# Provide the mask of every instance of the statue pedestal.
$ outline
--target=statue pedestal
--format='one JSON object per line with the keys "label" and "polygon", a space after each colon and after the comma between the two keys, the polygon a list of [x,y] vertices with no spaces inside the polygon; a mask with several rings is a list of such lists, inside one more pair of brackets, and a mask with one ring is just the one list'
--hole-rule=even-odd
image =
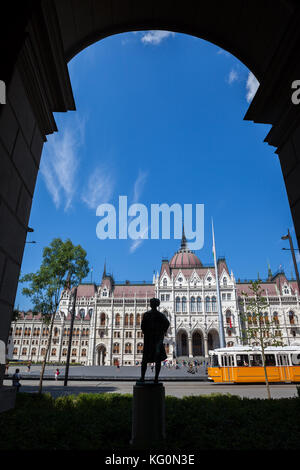
{"label": "statue pedestal", "polygon": [[134,447],[150,448],[151,444],[161,442],[165,439],[165,390],[162,383],[155,383],[152,381],[146,381],[144,382],[137,382],[133,389],[132,429],[132,438],[130,442]]}

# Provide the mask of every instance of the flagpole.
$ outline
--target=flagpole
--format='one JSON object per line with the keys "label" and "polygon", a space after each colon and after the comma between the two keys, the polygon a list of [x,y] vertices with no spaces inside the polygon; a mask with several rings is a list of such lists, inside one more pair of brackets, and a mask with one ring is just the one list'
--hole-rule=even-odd
{"label": "flagpole", "polygon": [[223,320],[221,301],[220,291],[219,284],[219,279],[217,265],[216,253],[215,242],[214,232],[213,219],[212,220],[212,229],[213,245],[214,263],[215,269],[216,285],[217,289],[218,307],[219,327],[220,343],[220,347],[225,347],[224,327]]}

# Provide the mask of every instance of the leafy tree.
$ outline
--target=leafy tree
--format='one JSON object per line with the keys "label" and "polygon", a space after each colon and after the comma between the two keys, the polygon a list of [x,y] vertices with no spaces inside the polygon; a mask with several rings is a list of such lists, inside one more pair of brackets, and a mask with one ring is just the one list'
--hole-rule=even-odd
{"label": "leafy tree", "polygon": [[22,289],[22,293],[30,298],[33,304],[33,313],[42,313],[43,322],[47,325],[50,325],[47,345],[41,371],[39,387],[39,394],[42,390],[42,385],[46,362],[50,351],[54,321],[63,290],[67,288],[71,289],[74,286],[79,284],[83,278],[87,276],[89,271],[88,262],[86,258],[86,252],[80,245],[76,246],[68,238],[64,243],[59,237],[52,240],[49,246],[44,248],[42,262],[39,270],[35,273],[30,273],[23,276],[19,281],[23,283],[29,283],[29,286]]}
{"label": "leafy tree", "polygon": [[251,285],[249,288],[251,293],[242,292],[245,299],[245,311],[240,314],[241,320],[242,340],[248,344],[255,341],[261,349],[262,357],[262,363],[264,370],[265,379],[268,397],[270,400],[271,396],[267,372],[266,361],[265,348],[270,345],[277,346],[282,344],[282,341],[279,341],[274,331],[274,326],[276,327],[275,321],[269,318],[268,314],[265,313],[269,306],[267,300],[263,295],[263,289],[260,284],[261,280],[259,279],[255,281],[251,281]]}

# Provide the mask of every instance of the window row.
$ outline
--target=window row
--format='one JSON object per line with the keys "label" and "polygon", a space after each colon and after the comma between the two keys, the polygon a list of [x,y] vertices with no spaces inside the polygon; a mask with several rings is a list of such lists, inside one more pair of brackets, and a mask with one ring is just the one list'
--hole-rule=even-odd
{"label": "window row", "polygon": [[[191,297],[190,302],[190,309],[191,313],[202,312],[202,301],[201,297]],[[178,312],[183,312],[183,313],[187,312],[187,301],[186,297],[176,297],[175,302],[175,310],[178,314]],[[208,312],[217,312],[217,301],[215,296],[211,297],[206,297],[205,300],[205,311]]]}

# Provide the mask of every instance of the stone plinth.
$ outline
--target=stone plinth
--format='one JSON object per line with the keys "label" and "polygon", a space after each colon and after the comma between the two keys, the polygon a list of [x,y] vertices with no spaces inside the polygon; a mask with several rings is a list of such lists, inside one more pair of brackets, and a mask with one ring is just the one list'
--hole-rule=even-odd
{"label": "stone plinth", "polygon": [[145,448],[149,448],[154,442],[156,443],[163,442],[165,438],[165,390],[162,382],[156,383],[152,381],[146,381],[144,382],[137,382],[133,389],[132,431],[132,438],[130,442],[134,447]]}

